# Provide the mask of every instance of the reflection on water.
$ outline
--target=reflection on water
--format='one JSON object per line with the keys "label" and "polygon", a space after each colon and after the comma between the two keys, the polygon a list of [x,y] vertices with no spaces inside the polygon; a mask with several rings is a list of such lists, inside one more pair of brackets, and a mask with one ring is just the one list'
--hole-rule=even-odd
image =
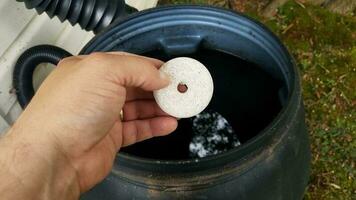
{"label": "reflection on water", "polygon": [[195,158],[200,158],[221,153],[229,150],[240,145],[241,144],[237,136],[232,128],[228,122],[223,116],[216,112],[210,111],[204,111],[191,119],[192,121],[192,133],[193,131],[192,139],[189,145],[190,157]]}

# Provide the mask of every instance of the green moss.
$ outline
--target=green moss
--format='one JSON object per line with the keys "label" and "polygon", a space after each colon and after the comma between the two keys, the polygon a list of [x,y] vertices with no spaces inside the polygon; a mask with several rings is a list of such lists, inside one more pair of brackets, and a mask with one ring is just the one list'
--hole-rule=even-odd
{"label": "green moss", "polygon": [[[336,14],[320,7],[309,5],[302,6],[294,1],[290,1],[280,8],[276,16],[272,19],[265,19],[252,7],[246,6],[246,14],[263,22],[275,33],[279,36],[295,58],[301,73],[306,116],[312,144],[312,172],[306,199],[355,199],[356,193],[355,171],[356,149],[356,94],[355,90],[356,84],[356,17]],[[208,3],[217,5],[218,0],[212,1],[174,0],[173,3]],[[166,4],[173,1],[165,0]]]}
{"label": "green moss", "polygon": [[351,34],[352,30],[356,30],[355,18],[342,16],[316,6],[309,6],[305,8],[302,7],[293,1],[290,1],[282,7],[279,10],[276,20],[280,25],[281,29],[279,33],[283,32],[285,27],[289,27],[292,23],[293,27],[289,29],[288,38],[292,37],[295,40],[311,40],[314,48],[324,48],[326,44],[335,47],[351,47],[356,44],[355,35]]}
{"label": "green moss", "polygon": [[311,178],[306,199],[352,199],[355,194],[355,185],[354,180],[355,176],[354,163],[356,144],[354,140],[356,127],[355,108],[356,64],[356,52],[355,48],[356,42],[356,19],[350,16],[341,16],[319,7],[308,5],[304,8],[292,0],[281,7],[274,19],[264,21],[282,39],[296,59],[301,72],[304,98],[306,110],[306,116],[312,143],[312,171]]}

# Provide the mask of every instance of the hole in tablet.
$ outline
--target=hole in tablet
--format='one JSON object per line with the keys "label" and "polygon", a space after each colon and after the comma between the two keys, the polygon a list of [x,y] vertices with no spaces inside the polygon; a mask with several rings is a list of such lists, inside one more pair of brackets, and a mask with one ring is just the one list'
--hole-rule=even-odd
{"label": "hole in tablet", "polygon": [[187,85],[183,83],[179,83],[177,87],[177,89],[180,93],[184,93],[187,92],[188,88],[188,86]]}

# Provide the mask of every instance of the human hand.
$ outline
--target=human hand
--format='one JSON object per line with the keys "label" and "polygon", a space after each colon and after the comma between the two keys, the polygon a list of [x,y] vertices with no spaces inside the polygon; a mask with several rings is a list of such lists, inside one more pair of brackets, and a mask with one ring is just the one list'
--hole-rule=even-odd
{"label": "human hand", "polygon": [[[120,148],[152,137],[165,135],[175,130],[177,126],[177,120],[164,113],[154,101],[152,91],[163,88],[169,84],[169,79],[157,70],[162,64],[160,60],[124,53],[95,53],[88,56],[69,57],[61,61],[58,66],[43,83],[32,100],[8,134],[6,138],[10,147],[17,146],[24,146],[29,151],[37,153],[35,157],[46,160],[46,166],[36,167],[44,170],[49,169],[50,177],[67,176],[65,180],[59,181],[77,189],[70,188],[72,194],[85,192],[105,177],[111,170],[116,154]],[[22,171],[25,166],[20,166],[15,171]],[[123,120],[120,119],[120,112],[123,108]],[[50,193],[54,193],[55,188],[50,188]],[[67,190],[62,188],[61,191]],[[14,153],[18,156],[18,152]]]}

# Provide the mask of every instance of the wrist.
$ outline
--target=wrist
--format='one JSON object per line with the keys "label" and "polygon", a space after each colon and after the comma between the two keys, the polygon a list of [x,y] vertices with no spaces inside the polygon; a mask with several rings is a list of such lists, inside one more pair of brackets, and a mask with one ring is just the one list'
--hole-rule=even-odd
{"label": "wrist", "polygon": [[[31,138],[31,132],[26,131],[26,135],[13,128],[4,137],[0,139],[0,177],[6,177],[6,179],[0,183],[0,199],[78,199],[80,194],[79,186],[75,170],[73,169],[67,159],[50,141],[45,141],[43,137],[37,138]],[[16,187],[16,191],[12,190]]]}

